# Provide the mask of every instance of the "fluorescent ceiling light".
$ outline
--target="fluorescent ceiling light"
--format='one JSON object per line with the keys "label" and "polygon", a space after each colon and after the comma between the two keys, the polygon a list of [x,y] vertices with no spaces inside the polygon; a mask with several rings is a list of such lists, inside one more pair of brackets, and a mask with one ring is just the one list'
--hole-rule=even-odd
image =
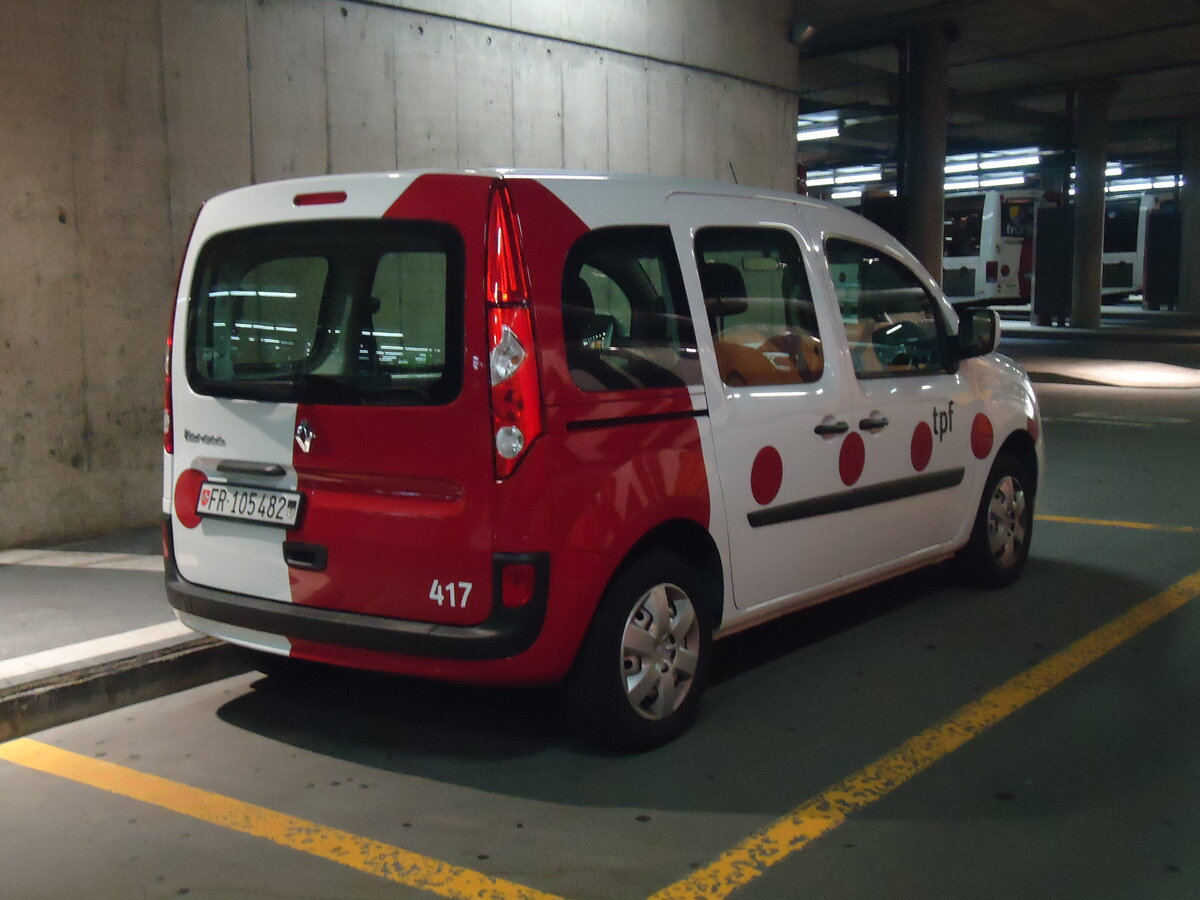
{"label": "fluorescent ceiling light", "polygon": [[[1106,177],[1119,177],[1124,173],[1123,166],[1118,163],[1107,163],[1104,173]],[[1072,167],[1069,176],[1071,180],[1077,180],[1077,171]]]}
{"label": "fluorescent ceiling light", "polygon": [[838,125],[822,127],[797,131],[796,136],[796,141],[809,141],[837,137],[840,132]]}
{"label": "fluorescent ceiling light", "polygon": [[859,172],[846,173],[835,176],[834,180],[836,184],[858,184],[882,181],[882,173],[879,171],[863,171]]}
{"label": "fluorescent ceiling light", "polygon": [[977,190],[979,187],[979,180],[970,179],[968,180],[959,180],[945,183],[944,188],[947,191]]}
{"label": "fluorescent ceiling light", "polygon": [[1026,178],[1025,173],[1003,173],[998,176],[980,180],[978,185],[982,188],[1005,186],[1020,185],[1024,185]]}
{"label": "fluorescent ceiling light", "polygon": [[831,193],[831,199],[853,199],[861,197],[863,191],[859,190],[842,190]]}
{"label": "fluorescent ceiling light", "polygon": [[1145,179],[1145,181],[1129,182],[1109,185],[1105,190],[1110,193],[1120,193],[1146,191],[1152,189],[1154,183]]}
{"label": "fluorescent ceiling light", "polygon": [[952,174],[974,172],[979,168],[978,163],[974,162],[958,162],[945,164],[944,171],[945,174]]}
{"label": "fluorescent ceiling light", "polygon": [[826,175],[825,176],[815,177],[810,177],[806,179],[806,184],[811,187],[834,185],[834,177]]}
{"label": "fluorescent ceiling light", "polygon": [[980,170],[1001,169],[1010,169],[1023,166],[1038,165],[1040,161],[1039,155],[1027,155],[1025,156],[1013,156],[989,159],[980,161],[979,166]]}
{"label": "fluorescent ceiling light", "polygon": [[1176,182],[1175,178],[1167,178],[1153,181],[1153,187],[1156,189],[1162,189],[1166,188],[1168,189],[1176,187]]}

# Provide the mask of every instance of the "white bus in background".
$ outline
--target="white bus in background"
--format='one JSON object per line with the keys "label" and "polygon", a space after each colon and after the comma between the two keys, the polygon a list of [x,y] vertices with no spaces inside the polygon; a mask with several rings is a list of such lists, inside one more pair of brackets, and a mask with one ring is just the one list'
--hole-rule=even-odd
{"label": "white bus in background", "polygon": [[1033,248],[1037,204],[1041,198],[1041,192],[988,190],[980,193],[948,194],[944,202],[943,290],[951,300],[974,299],[996,302],[1030,303],[1033,265]]}
{"label": "white bus in background", "polygon": [[1102,279],[1102,296],[1110,298],[1122,298],[1143,291],[1148,216],[1172,193],[1147,191],[1142,193],[1111,193],[1106,197]]}

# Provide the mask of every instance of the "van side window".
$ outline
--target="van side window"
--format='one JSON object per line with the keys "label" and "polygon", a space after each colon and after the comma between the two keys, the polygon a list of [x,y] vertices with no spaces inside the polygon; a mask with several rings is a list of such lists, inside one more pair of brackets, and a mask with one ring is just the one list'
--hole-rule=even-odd
{"label": "van side window", "polygon": [[945,364],[939,317],[933,299],[915,273],[879,248],[844,239],[831,238],[826,241],[827,258],[856,374],[860,378],[886,377],[943,371]]}
{"label": "van side window", "polygon": [[595,230],[579,240],[565,262],[562,292],[563,328],[568,366],[575,384],[587,391],[618,391],[700,384],[698,356],[680,273],[669,230],[664,227],[612,227]]}
{"label": "van side window", "polygon": [[704,228],[697,233],[695,244],[700,280],[722,381],[729,386],[745,386],[806,383],[818,380],[824,370],[823,351],[807,275],[794,237],[779,228]]}

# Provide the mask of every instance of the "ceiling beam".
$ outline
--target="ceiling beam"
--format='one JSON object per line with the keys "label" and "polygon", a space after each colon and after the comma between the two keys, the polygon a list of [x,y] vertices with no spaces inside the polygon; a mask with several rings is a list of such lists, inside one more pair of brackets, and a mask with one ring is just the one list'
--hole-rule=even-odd
{"label": "ceiling beam", "polygon": [[965,9],[984,4],[989,0],[938,0],[920,6],[872,16],[866,20],[823,25],[808,20],[800,3],[795,4],[791,32],[791,41],[797,45],[801,60],[844,53],[890,43],[914,27],[942,23],[952,31],[952,37],[957,37],[957,28],[949,22],[949,17]]}

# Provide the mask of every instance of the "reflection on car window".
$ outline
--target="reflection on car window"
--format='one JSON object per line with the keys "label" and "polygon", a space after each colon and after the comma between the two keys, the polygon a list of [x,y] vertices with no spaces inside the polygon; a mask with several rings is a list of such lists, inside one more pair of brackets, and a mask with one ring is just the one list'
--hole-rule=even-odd
{"label": "reflection on car window", "polygon": [[257,227],[216,235],[202,249],[193,286],[188,351],[189,379],[200,394],[343,405],[436,405],[452,401],[461,387],[462,250],[460,237],[452,229],[427,223],[367,222],[340,223],[312,222]]}
{"label": "reflection on car window", "polygon": [[584,236],[572,250],[564,269],[563,296],[563,327],[568,365],[575,384],[589,392],[671,387],[700,383],[699,363],[691,320],[669,229],[654,227],[614,227],[599,229]]}
{"label": "reflection on car window", "polygon": [[943,256],[948,257],[968,257],[980,255],[984,198],[981,194],[955,197],[947,197],[944,202],[944,247]]}
{"label": "reflection on car window", "polygon": [[704,228],[696,235],[696,252],[707,312],[722,381],[729,386],[749,386],[804,383],[818,380],[824,370],[823,351],[807,276],[794,238],[779,228]]}
{"label": "reflection on car window", "polygon": [[944,370],[944,356],[934,301],[916,275],[902,263],[877,248],[847,240],[833,238],[826,242],[827,257],[856,375],[865,378],[924,373]]}

